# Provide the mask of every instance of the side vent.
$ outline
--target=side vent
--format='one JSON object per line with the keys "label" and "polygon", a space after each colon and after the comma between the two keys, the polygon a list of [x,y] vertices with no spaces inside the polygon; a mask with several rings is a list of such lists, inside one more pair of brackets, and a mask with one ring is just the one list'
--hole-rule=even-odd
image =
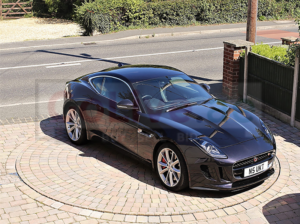
{"label": "side vent", "polygon": [[221,113],[225,115],[227,113],[222,110],[218,108],[214,107],[209,107],[205,105],[202,105],[208,108],[212,109]]}
{"label": "side vent", "polygon": [[203,118],[202,117],[191,112],[187,112],[183,114],[185,114],[185,115],[195,119],[198,120],[203,120]]}
{"label": "side vent", "polygon": [[201,165],[200,167],[202,172],[206,178],[210,178],[208,179],[212,178],[211,174],[210,173],[207,165]]}
{"label": "side vent", "polygon": [[221,166],[220,168],[219,166],[219,171],[221,180],[229,181],[229,178],[228,178],[226,173]]}
{"label": "side vent", "polygon": [[220,109],[219,109],[215,107],[209,107],[212,109],[221,113],[225,115],[226,113]]}

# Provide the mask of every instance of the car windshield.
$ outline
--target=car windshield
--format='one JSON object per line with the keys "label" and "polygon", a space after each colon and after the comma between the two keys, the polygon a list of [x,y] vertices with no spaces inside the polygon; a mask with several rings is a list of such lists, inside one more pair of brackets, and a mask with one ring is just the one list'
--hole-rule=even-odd
{"label": "car windshield", "polygon": [[207,91],[206,91],[197,83],[186,75],[180,76],[171,76],[167,77],[165,76],[160,78],[148,80],[140,82],[133,84],[136,91],[147,112],[148,113],[166,110],[171,107],[178,106],[193,102],[199,102],[204,101],[212,97]]}

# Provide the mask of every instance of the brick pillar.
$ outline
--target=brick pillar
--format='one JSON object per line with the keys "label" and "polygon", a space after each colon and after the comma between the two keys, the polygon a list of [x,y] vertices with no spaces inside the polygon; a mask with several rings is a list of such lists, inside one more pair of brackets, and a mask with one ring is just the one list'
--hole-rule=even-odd
{"label": "brick pillar", "polygon": [[282,40],[282,44],[285,45],[300,44],[300,40],[297,39],[297,37],[289,36],[291,37],[285,37],[281,38]]}
{"label": "brick pillar", "polygon": [[232,41],[224,41],[224,46],[223,67],[223,83],[222,90],[223,88],[223,93],[230,98],[237,98],[238,96],[238,88],[239,72],[240,68],[239,64],[240,62],[239,57],[242,50],[246,48],[246,46],[249,46],[254,44],[251,42],[240,40],[234,40]]}

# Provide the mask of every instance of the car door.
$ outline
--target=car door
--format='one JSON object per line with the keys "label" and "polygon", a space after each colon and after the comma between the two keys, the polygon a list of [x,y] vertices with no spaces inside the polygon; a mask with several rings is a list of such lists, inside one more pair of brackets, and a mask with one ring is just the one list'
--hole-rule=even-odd
{"label": "car door", "polygon": [[103,81],[101,87],[100,86],[99,99],[93,99],[94,109],[91,113],[93,117],[95,130],[101,132],[102,135],[109,140],[114,143],[116,143],[125,148],[137,154],[137,139],[138,121],[139,115],[137,110],[118,109],[117,103],[124,99],[129,99],[137,105],[136,101],[128,84],[121,80],[113,77],[107,77],[103,77]]}
{"label": "car door", "polygon": [[94,89],[96,93],[93,94],[90,98],[89,107],[90,111],[90,115],[92,119],[92,123],[90,126],[90,130],[92,133],[97,135],[105,139],[108,139],[105,135],[106,131],[106,127],[108,126],[108,118],[106,114],[110,114],[108,112],[104,113],[104,109],[103,105],[107,104],[108,99],[102,96],[101,95],[101,90],[104,79],[104,77],[92,77],[94,78],[90,79],[90,83]]}

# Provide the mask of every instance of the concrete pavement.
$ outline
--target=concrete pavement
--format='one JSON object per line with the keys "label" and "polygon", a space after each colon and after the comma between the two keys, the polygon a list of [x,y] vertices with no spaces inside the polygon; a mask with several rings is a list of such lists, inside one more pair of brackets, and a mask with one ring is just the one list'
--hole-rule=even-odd
{"label": "concrete pavement", "polygon": [[[235,24],[206,25],[198,26],[174,27],[170,27],[147,29],[139,29],[122,31],[103,35],[98,35],[90,37],[75,37],[63,38],[51,40],[43,40],[29,41],[19,42],[0,44],[0,50],[7,49],[22,48],[44,46],[65,46],[77,44],[88,44],[100,42],[108,42],[118,40],[138,39],[142,38],[161,37],[178,36],[185,35],[206,34],[217,33],[240,32],[246,31],[246,23],[239,23]],[[257,30],[277,29],[296,28],[298,27],[293,20],[285,20],[281,21],[257,21]]]}

